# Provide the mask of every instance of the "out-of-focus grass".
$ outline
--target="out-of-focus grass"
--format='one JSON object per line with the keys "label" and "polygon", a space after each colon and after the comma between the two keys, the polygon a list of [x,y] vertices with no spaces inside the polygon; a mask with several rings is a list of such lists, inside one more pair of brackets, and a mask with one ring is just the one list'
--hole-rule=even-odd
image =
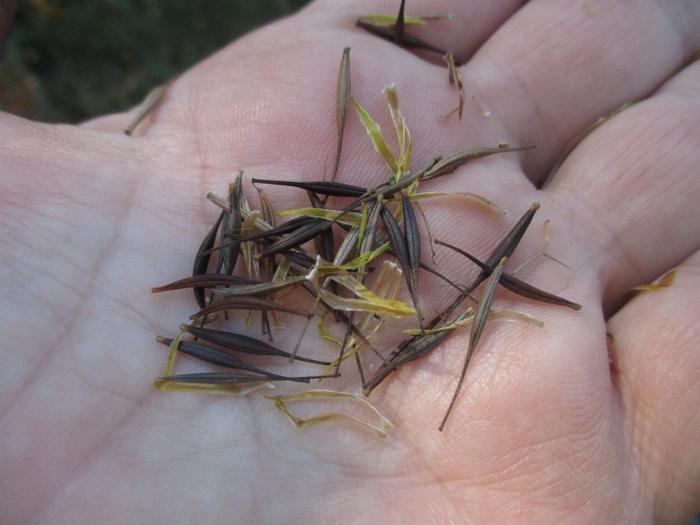
{"label": "out-of-focus grass", "polygon": [[290,13],[309,2],[305,0],[96,0],[85,1],[64,0],[25,0],[20,2],[15,19],[0,54],[0,109],[37,120],[48,121],[76,122],[98,115],[126,109],[138,103],[152,87],[164,82],[242,34],[268,21]]}

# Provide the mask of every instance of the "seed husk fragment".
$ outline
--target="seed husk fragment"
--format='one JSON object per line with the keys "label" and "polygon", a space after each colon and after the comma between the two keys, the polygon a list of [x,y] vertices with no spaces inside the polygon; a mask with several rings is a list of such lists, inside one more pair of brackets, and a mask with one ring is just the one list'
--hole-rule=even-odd
{"label": "seed husk fragment", "polygon": [[[416,289],[417,281],[417,272],[412,272],[411,259],[406,238],[402,233],[400,228],[396,220],[388,208],[381,203],[380,216],[387,232],[393,252],[396,256],[404,275],[411,298],[416,309],[421,327],[423,322],[419,307],[419,303],[418,290]],[[416,247],[412,245],[412,250]]]}
{"label": "seed husk fragment", "polygon": [[124,133],[128,136],[132,135],[137,127],[161,102],[166,92],[167,85],[160,85],[151,90],[148,94],[134,117],[128,126],[124,129]]}
{"label": "seed husk fragment", "polygon": [[655,283],[643,284],[636,286],[631,290],[634,292],[652,292],[660,290],[669,287],[674,283],[678,270],[674,269],[663,276]]}
{"label": "seed husk fragment", "polygon": [[[181,341],[176,348],[181,352],[186,353],[203,361],[223,367],[243,370],[264,376],[273,379],[309,383],[311,379],[327,378],[329,375],[317,376],[307,376],[297,377],[275,374],[251,365],[220,349],[199,343]],[[157,341],[169,347],[173,341],[171,338],[158,337]]]}
{"label": "seed husk fragment", "polygon": [[[446,55],[446,50],[440,48],[432,45],[417,37],[404,32],[400,48],[401,47],[408,49],[418,49],[433,52],[441,56]],[[394,42],[395,36],[395,31],[393,27],[389,28],[374,25],[362,19],[358,19],[354,25],[372,34],[390,42]],[[456,65],[462,65],[466,62],[462,57],[455,55],[454,60]]]}

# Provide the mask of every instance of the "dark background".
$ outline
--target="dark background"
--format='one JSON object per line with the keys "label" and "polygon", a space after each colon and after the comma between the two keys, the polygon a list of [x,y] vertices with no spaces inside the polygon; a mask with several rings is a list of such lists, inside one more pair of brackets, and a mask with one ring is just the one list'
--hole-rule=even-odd
{"label": "dark background", "polygon": [[244,33],[267,22],[298,10],[307,0],[19,0],[14,22],[0,51],[0,110],[47,122],[78,122],[95,116],[128,109],[139,103],[151,88],[168,80]]}

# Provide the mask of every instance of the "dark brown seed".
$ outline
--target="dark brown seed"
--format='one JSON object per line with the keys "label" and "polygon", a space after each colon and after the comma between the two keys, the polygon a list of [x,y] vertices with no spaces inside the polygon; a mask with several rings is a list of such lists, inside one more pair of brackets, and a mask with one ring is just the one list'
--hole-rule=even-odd
{"label": "dark brown seed", "polygon": [[258,258],[269,257],[278,253],[283,252],[298,247],[317,236],[322,232],[332,227],[333,222],[320,219],[312,223],[303,226],[292,233],[272,243],[264,248],[257,256]]}
{"label": "dark brown seed", "polygon": [[335,182],[324,181],[310,182],[303,182],[259,179],[252,179],[255,184],[263,184],[295,187],[316,193],[320,195],[342,197],[361,197],[367,193],[367,188]]}
{"label": "dark brown seed", "polygon": [[453,408],[465,377],[468,366],[482,334],[495,293],[498,282],[502,274],[507,257],[503,257],[491,274],[478,305],[471,328],[469,344],[462,371],[449,406],[439,427],[439,431],[442,431]]}
{"label": "dark brown seed", "polygon": [[247,284],[257,284],[259,282],[235,275],[215,274],[203,274],[178,280],[159,287],[152,288],[150,292],[155,293],[196,287],[207,288],[211,288],[219,286],[223,286]]}
{"label": "dark brown seed", "polygon": [[[224,212],[221,212],[213,227],[204,238],[197,252],[194,262],[192,276],[204,275],[207,271],[211,257],[211,252],[209,251],[212,247],[216,239],[217,233],[224,217]],[[202,309],[206,307],[205,290],[201,287],[195,287],[193,291],[198,304]]]}
{"label": "dark brown seed", "polygon": [[[503,257],[510,257],[522,238],[533,218],[535,213],[540,207],[539,203],[533,203],[530,207],[497,246],[489,257],[485,262],[488,267],[493,269]],[[482,271],[475,279],[469,287],[461,294],[441,314],[437,316],[429,323],[428,328],[432,328],[440,322],[446,320],[452,315],[462,302],[466,299],[467,295],[472,293],[488,276],[486,272]]]}
{"label": "dark brown seed", "polygon": [[275,242],[269,246],[258,255],[259,258],[270,256],[275,254],[303,244],[317,235],[325,229],[329,228],[339,220],[344,214],[353,210],[357,207],[364,203],[380,197],[391,197],[396,193],[404,189],[420,178],[431,169],[434,164],[433,163],[415,172],[405,173],[401,180],[396,183],[388,184],[384,184],[373,190],[370,190],[345,208],[342,209],[340,214],[333,221],[328,221],[321,219],[317,219],[317,223],[301,227],[292,234]]}
{"label": "dark brown seed", "polygon": [[311,267],[315,264],[315,260],[310,256],[304,252],[297,249],[287,251],[283,254],[285,258],[289,259],[292,263],[296,265],[305,272],[311,269]]}
{"label": "dark brown seed", "polygon": [[[581,310],[581,305],[550,293],[535,287],[507,273],[503,273],[500,280],[500,284],[511,291],[521,296],[542,302],[568,307],[577,310]],[[490,274],[491,270],[486,264],[471,254],[448,243],[439,240],[435,240],[435,244],[447,247],[466,257],[477,265],[484,271]]]}
{"label": "dark brown seed", "polygon": [[261,313],[261,329],[262,335],[267,335],[269,340],[273,341],[272,329],[269,317],[267,311],[263,310]]}
{"label": "dark brown seed", "polygon": [[391,373],[398,367],[419,357],[437,348],[451,333],[451,331],[440,331],[420,336],[416,336],[412,344],[406,347],[404,351],[391,357],[388,364],[381,365],[375,373],[363,386],[363,394],[367,396]]}
{"label": "dark brown seed", "polygon": [[[408,49],[420,49],[430,51],[442,55],[446,54],[446,50],[437,47],[430,44],[415,36],[405,33],[403,37],[401,47]],[[363,20],[357,20],[355,25],[374,35],[391,42],[394,42],[394,28],[388,28],[376,26]],[[464,59],[455,55],[454,59],[457,66],[461,65],[465,63]]]}
{"label": "dark brown seed", "polygon": [[401,0],[400,6],[394,27],[394,41],[398,46],[403,46],[404,42],[405,34],[405,0]]}
{"label": "dark brown seed", "polygon": [[207,373],[196,373],[184,374],[162,377],[156,380],[157,383],[175,382],[181,383],[200,384],[222,385],[231,384],[241,384],[258,382],[277,381],[264,375],[253,375],[237,373],[209,372]]}
{"label": "dark brown seed", "polygon": [[493,251],[491,255],[486,259],[485,264],[494,270],[503,257],[510,257],[520,242],[531,222],[535,214],[540,209],[540,204],[535,201],[497,246]]}
{"label": "dark brown seed", "polygon": [[412,269],[406,241],[395,218],[393,216],[390,211],[384,204],[380,204],[380,215],[388,236],[390,244],[402,270],[411,298],[418,312],[418,318],[422,327],[422,318],[420,314],[417,291],[414,286]]}
{"label": "dark brown seed", "polygon": [[[219,349],[199,343],[181,341],[178,346],[178,350],[206,362],[228,368],[233,368],[247,371],[262,375],[269,378],[280,380],[286,380],[309,383],[310,379],[306,377],[300,378],[275,374],[253,366]],[[157,341],[169,347],[173,343],[171,338],[158,337]]]}
{"label": "dark brown seed", "polygon": [[[287,358],[292,357],[290,353],[276,348],[264,342],[242,334],[192,326],[181,324],[180,329],[188,332],[196,337],[208,342],[213,343],[231,350],[249,354],[285,357]],[[297,360],[320,365],[330,365],[329,362],[296,356]]]}
{"label": "dark brown seed", "polygon": [[215,273],[221,273],[224,268],[224,253],[228,246],[234,244],[239,245],[238,241],[225,242],[227,230],[227,225],[230,221],[230,212],[223,210],[223,220],[220,232],[218,246],[208,249],[210,250],[202,252],[205,254],[217,252],[217,259],[215,269]]}
{"label": "dark brown seed", "polygon": [[[241,209],[242,183],[242,172],[239,171],[236,176],[235,183],[229,187],[229,206],[230,212],[228,215],[225,227],[226,232],[225,235],[228,239],[235,241],[240,239],[241,235],[242,216]],[[240,243],[237,242],[226,246],[222,250],[224,266],[224,271],[229,275],[233,273],[240,251]]]}

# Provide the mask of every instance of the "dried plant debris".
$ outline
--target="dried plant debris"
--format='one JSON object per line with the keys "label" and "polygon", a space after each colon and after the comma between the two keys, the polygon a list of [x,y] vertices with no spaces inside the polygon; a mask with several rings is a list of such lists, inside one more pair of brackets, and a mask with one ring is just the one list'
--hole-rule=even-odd
{"label": "dried plant debris", "polygon": [[[374,431],[381,437],[385,437],[393,427],[390,421],[375,407],[365,398],[359,395],[345,392],[326,390],[306,390],[290,395],[265,396],[275,402],[276,408],[286,416],[298,430],[322,423],[341,420],[348,420]],[[349,400],[365,407],[377,418],[377,422],[373,424],[353,415],[338,412],[324,413],[306,418],[302,418],[296,415],[289,409],[288,404],[292,402],[311,400]]]}
{"label": "dried plant debris", "polygon": [[467,352],[462,370],[453,396],[443,419],[439,427],[440,432],[444,429],[449,416],[455,404],[459,392],[463,383],[469,363],[483,332],[488,316],[498,282],[502,274],[507,257],[505,255],[493,270],[487,282],[474,317],[472,324]]}
{"label": "dried plant debris", "polygon": [[[522,312],[491,309],[499,285],[528,299],[576,309],[580,305],[535,287],[505,271],[505,261],[513,254],[540,205],[534,202],[485,260],[445,241],[432,240],[430,219],[418,205],[427,199],[455,197],[496,212],[485,218],[500,221],[507,211],[493,201],[472,193],[423,190],[434,178],[448,176],[467,163],[492,155],[525,150],[532,146],[497,145],[465,148],[415,167],[413,160],[413,139],[394,84],[387,86],[383,92],[392,126],[386,134],[362,104],[351,95],[349,48],[343,49],[337,85],[335,161],[327,180],[288,180],[278,176],[253,178],[250,184],[242,170],[235,173],[225,196],[210,193],[205,196],[215,206],[211,225],[194,251],[191,275],[151,289],[155,293],[192,289],[196,300],[187,324],[180,324],[177,336],[156,338],[168,348],[167,366],[154,385],[164,391],[251,395],[274,384],[292,391],[268,397],[297,428],[343,421],[354,422],[383,436],[393,427],[365,398],[398,368],[430,353],[461,327],[471,327],[463,369],[440,430],[457,400],[472,355],[489,320],[506,319],[541,326],[542,321]],[[373,148],[383,161],[385,172],[372,188],[356,185],[340,163],[348,103],[352,105]],[[405,26],[424,24],[430,19],[405,16],[403,2],[397,16],[373,15],[357,22],[381,29],[397,44],[410,48],[411,38]],[[457,251],[472,263],[479,274],[469,285],[462,284],[460,276],[446,275],[436,266],[434,245]],[[421,293],[426,272],[457,292],[452,300],[432,311]],[[364,395],[333,390],[294,390],[301,383],[338,381],[342,371],[345,387],[357,378]],[[333,407],[328,412],[303,418],[289,408],[291,403],[314,401]],[[309,199],[307,207],[291,207],[265,193],[267,186],[276,186],[292,196]],[[183,354],[182,367],[198,361],[206,370],[174,372],[177,357]],[[447,57],[452,80],[461,87],[455,67],[458,60]],[[384,342],[403,332],[409,336],[394,348]],[[248,199],[248,191],[257,191],[258,210]],[[433,255],[432,265],[425,260],[425,246],[429,244]],[[357,373],[345,367],[347,359],[355,362]],[[253,319],[260,318],[260,329],[252,333]],[[669,284],[672,275],[650,289]],[[370,412],[370,419],[357,413],[357,408]],[[476,306],[460,307],[469,298]],[[291,337],[286,323],[296,326]],[[544,256],[549,239],[545,232]],[[486,283],[478,299],[474,295]]]}
{"label": "dried plant debris", "polygon": [[674,283],[678,270],[674,269],[664,275],[655,282],[647,284],[643,284],[636,286],[631,290],[634,292],[642,293],[647,292],[653,292],[669,287]]}

